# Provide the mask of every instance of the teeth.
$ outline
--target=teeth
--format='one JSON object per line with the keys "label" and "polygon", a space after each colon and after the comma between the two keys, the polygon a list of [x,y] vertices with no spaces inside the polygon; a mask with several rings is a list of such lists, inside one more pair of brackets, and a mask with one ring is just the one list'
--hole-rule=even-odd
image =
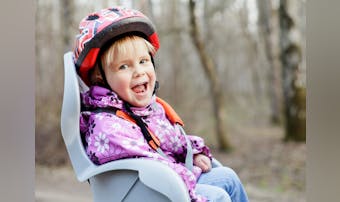
{"label": "teeth", "polygon": [[140,93],[145,91],[146,87],[145,84],[140,84],[142,85],[138,85],[134,87],[133,86],[133,91],[136,93]]}

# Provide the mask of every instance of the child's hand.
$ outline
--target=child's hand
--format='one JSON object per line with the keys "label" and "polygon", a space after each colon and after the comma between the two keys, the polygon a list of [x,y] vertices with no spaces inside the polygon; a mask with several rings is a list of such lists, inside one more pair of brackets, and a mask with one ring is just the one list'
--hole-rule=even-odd
{"label": "child's hand", "polygon": [[201,168],[203,172],[207,172],[210,171],[211,167],[212,167],[210,158],[203,154],[197,154],[193,156],[194,165],[195,165]]}

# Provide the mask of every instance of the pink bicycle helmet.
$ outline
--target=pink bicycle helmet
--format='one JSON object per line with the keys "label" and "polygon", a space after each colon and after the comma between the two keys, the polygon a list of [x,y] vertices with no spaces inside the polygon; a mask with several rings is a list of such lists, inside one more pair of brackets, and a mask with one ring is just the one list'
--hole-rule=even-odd
{"label": "pink bicycle helmet", "polygon": [[159,45],[159,40],[153,24],[144,14],[136,10],[119,7],[115,7],[113,8],[108,8],[91,14],[82,19],[79,25],[80,34],[76,35],[76,40],[74,54],[74,59],[77,71],[80,76],[86,84],[89,84],[88,72],[95,66],[97,59],[99,53],[106,43],[115,38],[128,33],[133,33],[142,36],[152,44],[157,52]]}

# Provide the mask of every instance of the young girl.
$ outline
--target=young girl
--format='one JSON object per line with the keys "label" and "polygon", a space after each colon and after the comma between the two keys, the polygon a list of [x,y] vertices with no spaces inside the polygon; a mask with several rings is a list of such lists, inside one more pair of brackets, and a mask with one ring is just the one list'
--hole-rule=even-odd
{"label": "young girl", "polygon": [[153,58],[159,46],[159,41],[153,25],[147,17],[135,10],[117,7],[105,9],[85,17],[80,23],[80,33],[77,37],[74,58],[78,73],[84,82],[90,87],[89,91],[82,94],[82,111],[80,119],[80,129],[84,137],[84,142],[87,154],[94,163],[100,164],[119,159],[136,157],[160,161],[173,169],[183,180],[187,187],[192,201],[225,201],[244,202],[248,201],[245,191],[238,177],[232,169],[225,167],[218,167],[212,168],[212,156],[209,149],[200,137],[185,135],[181,127],[183,122],[168,104],[155,95],[158,85],[154,67]]}

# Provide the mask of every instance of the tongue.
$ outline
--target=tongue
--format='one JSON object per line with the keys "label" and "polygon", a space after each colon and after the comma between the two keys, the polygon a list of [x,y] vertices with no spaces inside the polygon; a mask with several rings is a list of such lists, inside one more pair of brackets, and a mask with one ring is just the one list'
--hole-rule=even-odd
{"label": "tongue", "polygon": [[145,91],[145,89],[144,85],[139,85],[135,87],[134,86],[133,91],[136,93],[140,93]]}

